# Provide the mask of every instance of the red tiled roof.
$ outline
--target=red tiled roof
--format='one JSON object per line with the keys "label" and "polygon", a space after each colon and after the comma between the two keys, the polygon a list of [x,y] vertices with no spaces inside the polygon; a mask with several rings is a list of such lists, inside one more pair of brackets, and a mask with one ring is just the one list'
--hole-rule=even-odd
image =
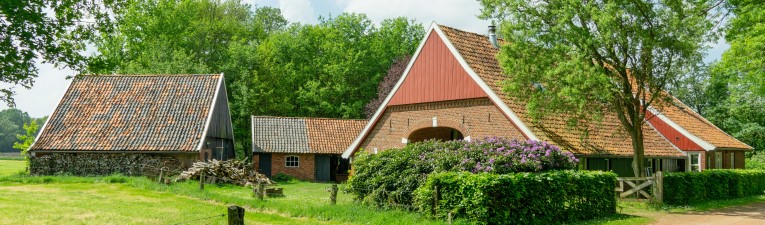
{"label": "red tiled roof", "polygon": [[74,79],[30,150],[91,151],[196,151],[203,134],[212,102],[222,78],[220,74],[204,75],[86,75]]}
{"label": "red tiled roof", "polygon": [[258,116],[252,116],[253,138],[253,152],[278,153],[303,153],[326,154],[342,154],[364,127],[366,120],[344,119],[314,118],[280,117]]}
{"label": "red tiled roof", "polygon": [[673,122],[677,124],[690,133],[699,138],[718,148],[731,149],[738,149],[749,150],[754,148],[736,139],[720,129],[692,110],[676,98],[672,97],[674,104],[661,107],[661,114],[669,118]]}
{"label": "red tiled roof", "polygon": [[[606,113],[601,125],[592,125],[586,135],[584,131],[569,128],[566,124],[566,118],[559,116],[548,116],[537,123],[533,122],[526,109],[526,102],[522,99],[511,99],[503,92],[500,82],[508,77],[504,74],[496,58],[498,51],[489,42],[487,36],[467,32],[444,26],[439,25],[440,28],[464,59],[477,74],[494,92],[498,94],[504,103],[517,114],[539,139],[553,143],[576,154],[589,155],[632,156],[631,138],[623,129],[615,113]],[[685,155],[677,149],[648,124],[643,124],[645,156],[664,157],[681,157]]]}

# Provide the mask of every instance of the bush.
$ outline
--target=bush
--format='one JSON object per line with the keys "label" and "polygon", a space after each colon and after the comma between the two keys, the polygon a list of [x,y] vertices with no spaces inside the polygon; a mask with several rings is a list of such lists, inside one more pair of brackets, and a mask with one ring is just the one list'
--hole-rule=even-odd
{"label": "bush", "polygon": [[[589,171],[552,171],[554,172],[534,173],[495,174],[485,173],[474,174],[463,172],[453,172],[432,174],[428,178],[426,183],[415,191],[415,206],[421,213],[432,214],[439,218],[445,218],[450,211],[454,217],[465,218],[480,224],[555,224],[604,216],[615,213],[616,205],[614,194],[614,185],[616,181],[616,175],[611,172]],[[434,208],[436,186],[438,190],[438,201]]]}
{"label": "bush", "polygon": [[289,182],[295,180],[297,180],[298,179],[294,177],[286,174],[284,173],[276,173],[278,174],[274,175],[272,179],[277,182]]}
{"label": "bush", "polygon": [[729,169],[721,170],[712,169],[701,172],[692,172],[668,173],[664,175],[664,191],[663,195],[665,204],[678,205],[692,204],[711,200],[716,200],[745,197],[748,196],[765,194],[765,170],[743,170],[739,169],[733,170]]}
{"label": "bush", "polygon": [[364,203],[382,207],[401,205],[408,206],[412,204],[412,192],[425,182],[428,175],[435,172],[453,172],[464,171],[474,173],[487,173],[502,174],[516,172],[538,172],[552,170],[574,169],[577,161],[572,154],[560,151],[558,147],[543,142],[533,141],[520,141],[497,138],[489,138],[472,142],[460,141],[429,141],[410,144],[402,149],[392,149],[383,151],[378,154],[358,153],[353,160],[354,175],[348,181],[350,190],[360,200]]}

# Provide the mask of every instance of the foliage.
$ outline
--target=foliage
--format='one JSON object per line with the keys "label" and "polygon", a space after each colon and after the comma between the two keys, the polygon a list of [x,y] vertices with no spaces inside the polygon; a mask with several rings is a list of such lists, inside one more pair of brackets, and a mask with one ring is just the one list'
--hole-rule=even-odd
{"label": "foliage", "polygon": [[408,55],[395,60],[388,70],[382,81],[378,84],[377,91],[377,96],[369,102],[364,106],[364,113],[367,119],[372,118],[376,112],[381,106],[387,97],[393,90],[398,81],[403,75],[412,57]]}
{"label": "foliage", "polygon": [[750,156],[745,159],[745,163],[746,169],[758,169],[765,170],[765,154],[755,154]]}
{"label": "foliage", "polygon": [[647,110],[652,107],[659,107],[670,99],[662,94],[663,90],[701,62],[704,44],[712,39],[713,18],[719,15],[708,11],[717,0],[685,1],[542,1],[510,0],[482,0],[482,19],[495,18],[500,20],[500,32],[508,44],[502,45],[498,58],[506,74],[511,78],[504,82],[504,90],[510,97],[528,99],[527,109],[536,120],[549,115],[567,115],[569,124],[584,127],[600,120],[606,114],[615,113],[626,133],[631,136],[633,148],[633,170],[636,176],[644,175],[643,125]]}
{"label": "foliage", "polygon": [[[58,67],[68,67],[76,70],[82,68],[87,57],[83,55],[85,51],[87,41],[92,40],[99,31],[107,31],[113,23],[109,16],[112,9],[119,9],[123,1],[117,0],[98,1],[80,0],[24,0],[22,1],[1,1],[0,6],[0,48],[0,82],[18,85],[28,89],[32,87],[38,72],[36,62],[51,63]],[[13,99],[13,90],[4,86],[0,91],[0,101],[7,103],[11,108],[15,105]]]}
{"label": "foliage", "polygon": [[19,141],[13,144],[13,148],[19,150],[21,154],[27,162],[27,166],[29,166],[29,161],[27,154],[28,150],[33,143],[36,137],[36,134],[38,130],[38,126],[36,120],[32,120],[29,125],[25,124],[23,129],[27,131],[25,135],[17,135],[18,140]]}
{"label": "foliage", "polygon": [[572,154],[561,152],[559,148],[543,142],[510,140],[498,138],[488,138],[471,142],[461,141],[451,141],[443,142],[434,140],[410,144],[401,149],[392,149],[373,154],[358,153],[354,158],[353,163],[354,173],[348,182],[351,187],[351,191],[364,203],[380,207],[410,206],[412,202],[412,192],[424,183],[428,175],[435,172],[448,172],[465,171],[475,173],[490,173],[501,174],[517,172],[538,172],[554,170],[574,169],[577,161]]}
{"label": "foliage", "polygon": [[389,19],[376,26],[364,14],[342,14],[336,17],[325,18],[315,25],[289,24],[278,8],[258,7],[252,12],[249,5],[236,0],[217,1],[213,0],[150,0],[133,2],[115,16],[119,25],[113,32],[102,35],[96,44],[99,53],[89,63],[89,72],[97,73],[224,73],[227,87],[238,158],[249,158],[251,145],[250,115],[258,115],[347,118],[362,118],[363,105],[372,98],[377,84],[394,59],[412,53],[423,33],[423,27],[404,18]]}
{"label": "foliage", "polygon": [[432,213],[439,218],[445,218],[450,211],[454,217],[470,219],[480,224],[550,224],[588,219],[611,215],[616,212],[616,200],[613,195],[613,185],[616,181],[616,175],[610,172],[590,171],[572,171],[568,170],[537,173],[522,173],[500,174],[480,173],[476,174],[451,172],[433,174],[428,177],[427,182],[415,191],[415,206],[420,212],[428,214]]}
{"label": "foliage", "polygon": [[294,177],[284,173],[276,173],[278,174],[274,175],[272,179],[277,182],[288,182],[297,180],[298,179]]}
{"label": "foliage", "polygon": [[[18,152],[13,147],[18,135],[24,135],[28,132],[25,127],[33,121],[39,125],[45,123],[48,117],[38,118],[31,118],[27,113],[15,108],[0,110],[0,152]],[[34,134],[36,135],[39,130],[35,129]]]}
{"label": "foliage", "polygon": [[719,63],[714,66],[722,73],[729,74],[733,79],[733,83],[741,90],[745,92],[756,92],[761,96],[765,96],[765,70],[762,66],[765,62],[765,2],[753,0],[728,0],[728,8],[734,16],[728,20],[725,39],[730,44],[730,48],[724,53]]}
{"label": "foliage", "polygon": [[723,170],[719,170],[711,169],[700,172],[686,173],[668,173],[664,175],[664,203],[672,205],[678,205],[698,203],[713,200],[718,200],[736,198],[757,195],[761,195],[765,193],[765,170],[742,170],[738,169],[734,170],[729,169]]}

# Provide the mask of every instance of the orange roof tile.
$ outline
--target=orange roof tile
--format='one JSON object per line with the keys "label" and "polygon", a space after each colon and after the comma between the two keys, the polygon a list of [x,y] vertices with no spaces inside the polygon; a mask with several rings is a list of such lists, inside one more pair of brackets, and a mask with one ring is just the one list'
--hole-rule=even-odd
{"label": "orange roof tile", "polygon": [[206,75],[86,75],[74,79],[30,150],[97,151],[196,151],[203,134],[209,111],[219,83],[223,77],[219,74]]}
{"label": "orange roof tile", "polygon": [[252,116],[253,138],[253,152],[280,153],[303,153],[326,154],[342,154],[345,149],[351,144],[356,136],[360,133],[367,121],[366,120],[344,119],[314,118],[284,117]]}
{"label": "orange roof tile", "polygon": [[720,129],[695,112],[676,98],[672,97],[674,104],[664,106],[660,108],[661,114],[669,118],[673,122],[677,124],[690,133],[699,138],[718,148],[729,149],[738,149],[749,150],[754,148],[736,139]]}
{"label": "orange roof tile", "polygon": [[[580,155],[597,155],[632,156],[631,138],[626,134],[617,118],[615,113],[605,113],[602,124],[590,127],[586,136],[584,131],[567,128],[566,118],[551,116],[545,117],[541,123],[534,123],[528,114],[525,102],[521,99],[511,99],[503,92],[500,82],[508,77],[504,74],[496,58],[498,51],[489,42],[487,36],[467,32],[440,25],[440,28],[464,59],[478,75],[493,91],[499,95],[503,102],[519,116],[539,139],[556,144],[564,149]],[[683,153],[676,148],[648,124],[643,124],[645,156],[662,157],[684,157]]]}

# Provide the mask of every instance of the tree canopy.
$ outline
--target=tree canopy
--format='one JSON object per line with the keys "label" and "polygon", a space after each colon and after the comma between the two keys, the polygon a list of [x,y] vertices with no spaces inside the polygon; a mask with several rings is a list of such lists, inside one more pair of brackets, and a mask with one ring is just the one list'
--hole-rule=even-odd
{"label": "tree canopy", "polygon": [[363,106],[375,96],[377,85],[395,58],[413,53],[424,31],[422,26],[405,18],[386,19],[378,26],[363,14],[342,14],[335,17],[321,18],[318,24],[289,23],[277,8],[257,7],[252,11],[250,6],[239,1],[189,0],[158,0],[154,1],[137,1],[128,5],[115,16],[118,25],[113,32],[102,34],[96,43],[98,52],[89,63],[89,71],[93,73],[224,73],[233,121],[237,152],[241,155],[250,153],[250,115],[350,118],[363,118]]}
{"label": "tree canopy", "polygon": [[713,39],[714,18],[720,16],[714,11],[709,10],[716,5],[712,0],[692,1],[659,1],[647,0],[625,1],[536,1],[514,0],[482,0],[482,18],[499,20],[500,34],[507,42],[501,48],[498,58],[508,77],[505,82],[505,91],[511,97],[522,97],[529,100],[527,107],[535,119],[554,114],[569,116],[572,126],[599,121],[605,113],[615,113],[625,131],[631,138],[634,152],[633,167],[636,176],[644,176],[644,154],[642,125],[650,108],[659,108],[669,100],[662,93],[668,85],[674,83],[701,62],[704,44]]}
{"label": "tree canopy", "polygon": [[[38,73],[38,69],[35,64],[39,60],[44,63],[51,63],[58,67],[68,67],[78,71],[84,67],[87,57],[84,52],[87,43],[91,40],[101,31],[108,31],[111,27],[113,22],[109,16],[110,12],[115,9],[119,9],[123,2],[119,0],[93,1],[79,0],[26,0],[22,1],[0,1],[0,82],[31,88]],[[14,107],[13,95],[13,88],[0,88],[0,101]]]}
{"label": "tree canopy", "polygon": [[[42,124],[46,121],[47,117],[39,118],[31,118],[28,113],[15,108],[0,110],[0,152],[12,152],[16,151],[13,147],[15,142],[17,141],[17,135],[22,135],[28,133],[25,129],[27,124],[34,122],[38,124]],[[33,134],[38,132],[36,127]]]}

